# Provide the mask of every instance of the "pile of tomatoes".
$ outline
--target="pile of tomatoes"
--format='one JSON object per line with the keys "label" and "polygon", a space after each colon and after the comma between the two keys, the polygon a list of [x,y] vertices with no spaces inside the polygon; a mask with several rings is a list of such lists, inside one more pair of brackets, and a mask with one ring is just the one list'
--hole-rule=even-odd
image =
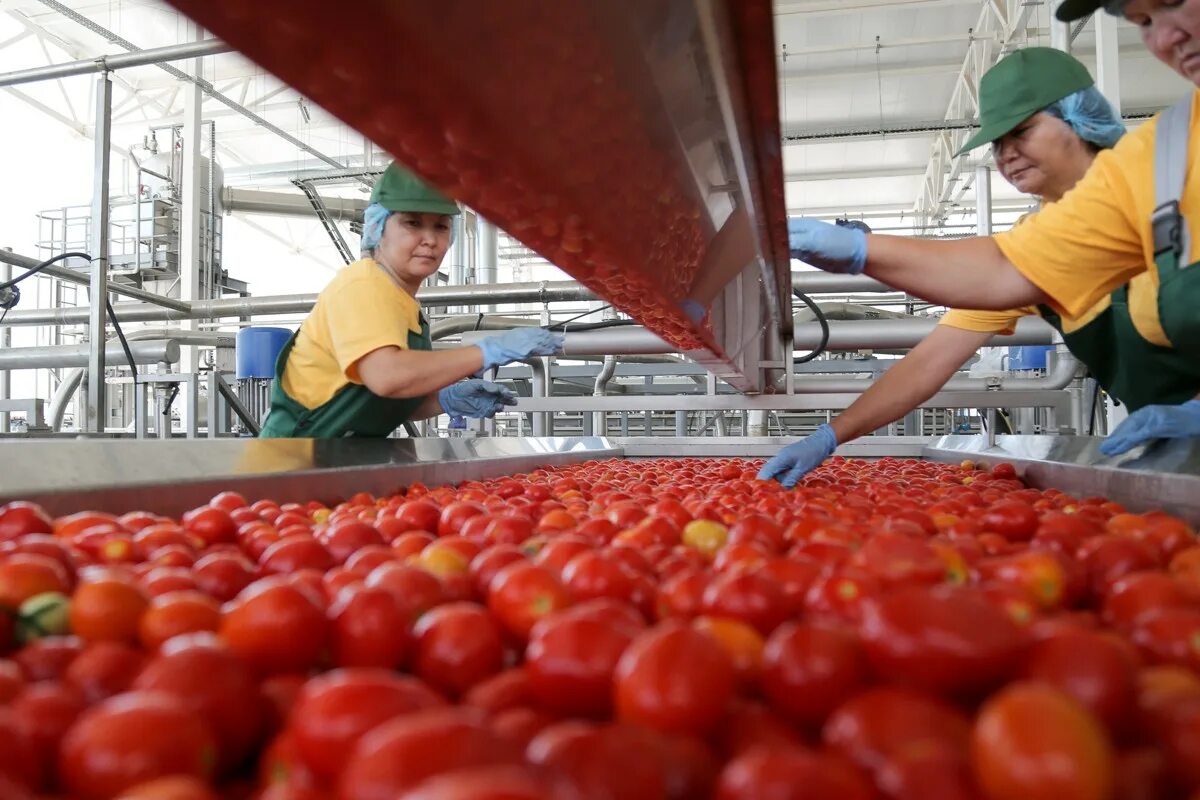
{"label": "pile of tomatoes", "polygon": [[413,483],[390,497],[284,505],[225,492],[177,520],[147,512],[114,515],[86,511],[53,520],[33,503],[0,506],[0,731],[0,799],[150,800],[642,800],[1145,800],[1200,797],[1200,551],[1188,524],[1163,513],[1131,514],[1114,502],[1026,488],[1007,464],[989,469],[906,460],[853,461],[834,458],[792,491],[755,479],[755,461],[706,459],[600,461],[436,489]]}

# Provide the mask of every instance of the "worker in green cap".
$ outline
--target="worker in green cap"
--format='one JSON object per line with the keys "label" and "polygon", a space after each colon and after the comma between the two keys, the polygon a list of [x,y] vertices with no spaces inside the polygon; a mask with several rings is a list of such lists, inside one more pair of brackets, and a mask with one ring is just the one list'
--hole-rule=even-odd
{"label": "worker in green cap", "polygon": [[[930,301],[961,308],[1002,309],[1044,303],[1062,317],[1080,319],[1103,298],[1145,272],[1157,291],[1127,297],[1138,333],[1153,344],[1200,364],[1200,263],[1191,260],[1192,244],[1200,240],[1200,170],[1191,167],[1200,155],[1200,119],[1195,108],[1198,92],[1194,91],[1126,137],[1111,150],[1100,153],[1086,176],[1060,202],[1049,204],[1022,225],[994,236],[942,241],[868,234],[801,217],[788,220],[792,256],[826,271],[867,275]],[[1200,87],[1200,0],[1065,0],[1056,11],[1060,21],[1072,21],[1102,8],[1135,24],[1152,55]],[[1200,396],[1182,402],[1145,405],[1129,416],[1100,447],[1102,453],[1115,456],[1159,439],[1200,437]]]}
{"label": "worker in green cap", "polygon": [[558,352],[563,337],[541,328],[518,328],[485,338],[475,345],[432,352],[429,325],[416,298],[423,281],[436,273],[451,243],[453,217],[460,213],[457,204],[393,162],[378,180],[364,215],[360,260],[343,268],[318,297],[316,305],[278,357],[271,393],[271,409],[259,436],[320,438],[350,436],[386,437],[406,421],[444,415],[485,418],[516,402],[515,393],[494,383],[467,377],[511,362]]}
{"label": "worker in green cap", "polygon": [[[843,413],[808,437],[784,448],[759,474],[790,486],[826,459],[840,443],[845,443],[901,418],[937,392],[967,359],[995,335],[1012,334],[1020,317],[1040,314],[1062,333],[1069,349],[1108,392],[1135,410],[1156,402],[1181,403],[1200,393],[1200,364],[1174,350],[1153,344],[1140,331],[1152,331],[1158,322],[1152,313],[1157,288],[1145,271],[1079,316],[1062,316],[1044,304],[1003,311],[953,310],[944,315],[938,328],[877,381]],[[1056,203],[1084,177],[1099,152],[1114,147],[1126,131],[1118,115],[1096,87],[1085,66],[1064,51],[1037,47],[1011,53],[985,74],[980,83],[980,130],[958,151],[962,154],[991,143],[998,172],[1013,186],[1047,204]]]}

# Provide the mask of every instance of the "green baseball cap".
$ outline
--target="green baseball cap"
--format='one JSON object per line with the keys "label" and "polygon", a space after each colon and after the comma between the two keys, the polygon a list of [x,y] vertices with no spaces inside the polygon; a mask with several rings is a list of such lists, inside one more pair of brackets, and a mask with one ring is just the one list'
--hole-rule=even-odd
{"label": "green baseball cap", "polygon": [[379,204],[390,211],[458,215],[461,211],[455,202],[428,185],[394,161],[386,169],[376,183],[371,194],[370,202]]}
{"label": "green baseball cap", "polygon": [[1083,64],[1065,52],[1049,47],[1031,47],[1011,53],[986,72],[980,82],[980,128],[957,153],[961,154],[1001,138],[1027,119],[1056,101],[1095,84],[1094,80]]}
{"label": "green baseball cap", "polygon": [[1064,22],[1070,22],[1082,18],[1099,10],[1106,5],[1105,0],[1064,0],[1057,10],[1055,15],[1058,20]]}

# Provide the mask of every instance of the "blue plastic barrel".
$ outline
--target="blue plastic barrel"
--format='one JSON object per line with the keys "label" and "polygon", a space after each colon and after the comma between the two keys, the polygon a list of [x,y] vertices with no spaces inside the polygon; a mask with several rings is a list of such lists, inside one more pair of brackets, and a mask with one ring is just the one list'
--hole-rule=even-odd
{"label": "blue plastic barrel", "polygon": [[274,377],[276,360],[293,333],[290,329],[277,327],[247,327],[240,330],[236,336],[235,356],[236,362],[236,378],[240,380],[250,378],[260,378],[269,379]]}
{"label": "blue plastic barrel", "polygon": [[1047,368],[1047,353],[1055,349],[1055,345],[1041,345],[1039,346],[1009,346],[1008,351],[1009,356],[1008,365],[1009,370],[1043,370]]}

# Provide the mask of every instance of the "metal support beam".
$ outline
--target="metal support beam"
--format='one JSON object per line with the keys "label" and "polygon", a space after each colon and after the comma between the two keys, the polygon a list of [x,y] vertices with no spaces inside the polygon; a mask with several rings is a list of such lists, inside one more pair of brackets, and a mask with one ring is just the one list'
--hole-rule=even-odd
{"label": "metal support beam", "polygon": [[[10,396],[10,381],[8,373],[0,373],[0,402],[8,400]],[[0,328],[0,353],[8,351],[11,347],[11,328]],[[9,263],[0,264],[0,282],[6,282],[12,279],[12,269]],[[10,428],[10,414],[4,410],[0,415],[0,433],[7,433]],[[0,250],[0,254],[4,254],[5,250]]]}
{"label": "metal support beam", "polygon": [[[201,237],[201,188],[203,184],[201,152],[202,140],[202,98],[199,83],[182,84],[184,117],[182,133],[181,203],[179,241],[179,294],[184,302],[193,303],[203,297],[200,290],[200,277],[202,256]],[[180,372],[189,374],[197,372],[198,349],[189,345],[184,350],[180,365]],[[186,63],[186,80],[199,79],[202,75],[202,60],[198,58]],[[199,38],[201,32],[198,26],[189,22],[187,28],[189,36]],[[184,330],[196,330],[195,321],[190,319],[183,322]],[[185,404],[181,420],[186,430],[190,421],[184,417],[188,413]]]}
{"label": "metal support beam", "polygon": [[[178,300],[119,283],[109,283],[108,290],[110,294],[119,295],[179,311],[188,311],[189,305]],[[85,286],[90,284],[90,273],[55,264],[41,269],[38,274]],[[5,249],[0,249],[0,263],[20,267],[28,270],[38,265],[40,261]]]}
{"label": "metal support beam", "polygon": [[1055,15],[1059,6],[1062,4],[1062,0],[1050,0],[1049,4],[1050,40],[1051,47],[1069,53],[1071,52],[1071,37],[1070,24],[1058,21]]}
{"label": "metal support beam", "polygon": [[109,72],[121,69],[230,52],[232,47],[216,39],[207,40],[113,55],[105,55],[94,58],[44,66],[0,74],[0,87],[23,84],[87,74]]}
{"label": "metal support beam", "polygon": [[[197,76],[193,77],[170,65],[159,63],[158,67],[179,79],[189,81],[197,85],[204,93],[301,150],[339,169],[346,168],[345,164],[321,152],[218,91],[208,82]],[[110,42],[131,51],[142,51],[136,45],[75,11],[57,0],[38,0],[44,5],[101,36]]]}
{"label": "metal support beam", "polygon": [[107,415],[105,397],[105,349],[107,322],[107,275],[108,267],[110,143],[112,96],[112,83],[108,73],[103,73],[96,83],[96,118],[94,138],[94,179],[91,216],[91,261],[88,330],[89,349],[84,431],[101,434],[105,428]]}
{"label": "metal support beam", "polygon": [[985,164],[981,164],[976,169],[975,187],[976,199],[977,234],[982,237],[992,235],[992,211],[991,168]]}
{"label": "metal support beam", "polygon": [[1121,96],[1120,87],[1118,34],[1116,18],[1104,12],[1098,12],[1093,15],[1096,36],[1095,41],[1097,63],[1095,76],[1097,87],[1113,107],[1117,114],[1121,114]]}

